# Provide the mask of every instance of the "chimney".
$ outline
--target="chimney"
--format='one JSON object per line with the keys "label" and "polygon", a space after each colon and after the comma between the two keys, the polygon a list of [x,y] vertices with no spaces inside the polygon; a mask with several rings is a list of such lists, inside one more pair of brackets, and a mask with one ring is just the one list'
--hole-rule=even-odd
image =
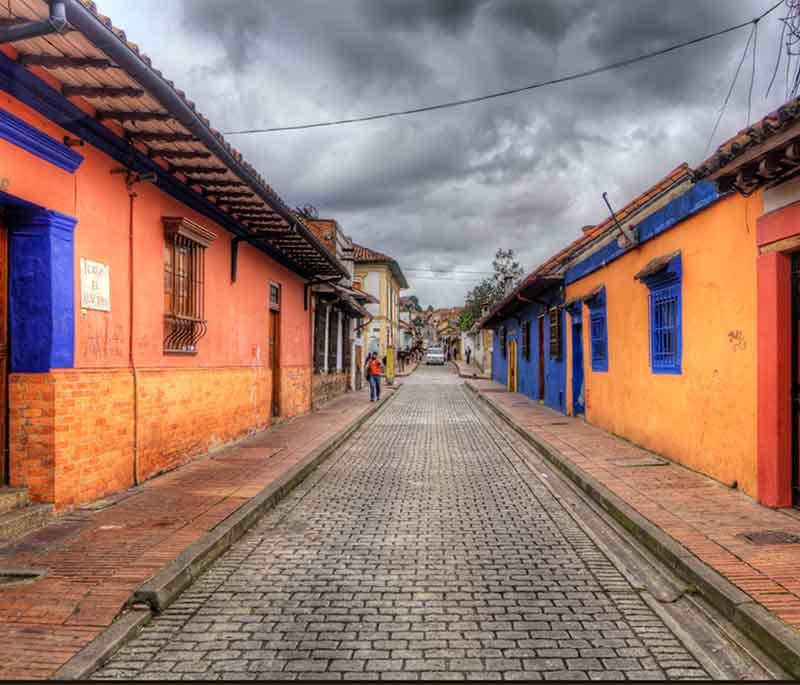
{"label": "chimney", "polygon": [[582,231],[584,235],[596,227],[595,226],[595,225],[586,225],[582,227]]}
{"label": "chimney", "polygon": [[503,287],[504,293],[507,293],[511,290],[513,281],[513,277],[509,275],[506,275],[503,280]]}

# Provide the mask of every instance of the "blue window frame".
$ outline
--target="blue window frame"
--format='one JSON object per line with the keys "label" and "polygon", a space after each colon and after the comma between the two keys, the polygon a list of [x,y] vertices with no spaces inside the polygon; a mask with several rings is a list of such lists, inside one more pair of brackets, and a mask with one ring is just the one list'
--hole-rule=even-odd
{"label": "blue window frame", "polygon": [[608,346],[607,323],[605,288],[602,289],[587,299],[586,303],[590,310],[591,367],[593,371],[608,372]]}
{"label": "blue window frame", "polygon": [[644,269],[640,279],[650,289],[650,360],[652,373],[660,374],[680,374],[682,370],[682,291],[681,282],[682,278],[681,257],[678,252],[654,261]]}

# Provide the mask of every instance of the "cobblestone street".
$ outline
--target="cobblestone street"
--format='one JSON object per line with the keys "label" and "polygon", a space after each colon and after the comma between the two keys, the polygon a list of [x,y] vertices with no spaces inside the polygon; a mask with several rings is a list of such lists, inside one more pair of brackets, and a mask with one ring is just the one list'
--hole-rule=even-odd
{"label": "cobblestone street", "polygon": [[593,679],[665,679],[721,677],[630,582],[550,483],[558,477],[539,463],[533,451],[523,458],[498,427],[467,398],[460,379],[449,370],[422,368],[407,380],[390,405],[266,517],[168,609],[122,649],[95,677],[157,679]]}

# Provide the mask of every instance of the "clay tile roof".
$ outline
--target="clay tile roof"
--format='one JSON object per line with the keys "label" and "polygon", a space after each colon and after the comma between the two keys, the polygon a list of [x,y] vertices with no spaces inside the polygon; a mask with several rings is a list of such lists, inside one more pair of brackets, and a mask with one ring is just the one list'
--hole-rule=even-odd
{"label": "clay tile roof", "polygon": [[720,145],[713,155],[706,160],[694,170],[695,178],[702,179],[708,177],[735,160],[751,148],[772,138],[800,120],[800,98],[795,98],[751,125],[741,130],[735,135]]}
{"label": "clay tile roof", "polygon": [[380,263],[390,263],[395,261],[392,257],[353,242],[354,255],[355,261],[369,263],[375,262]]}
{"label": "clay tile roof", "polygon": [[[504,298],[493,306],[486,316],[482,317],[477,324],[482,327],[494,319],[511,303],[517,300],[517,295],[527,288],[533,286],[538,282],[546,285],[546,279],[552,278],[561,266],[582,248],[607,232],[616,229],[616,221],[610,216],[592,228],[583,227],[581,235],[571,243],[534,269]],[[692,177],[688,164],[684,163],[675,168],[659,181],[636,197],[616,212],[617,219],[622,223],[648,204],[655,198],[682,181]]]}
{"label": "clay tile roof", "polygon": [[400,282],[400,286],[403,290],[410,287],[399,265],[395,259],[389,256],[353,242],[353,246],[354,262],[363,264],[370,263],[381,263],[389,265],[390,268],[395,277]]}
{"label": "clay tile roof", "polygon": [[[310,274],[346,274],[345,268],[308,229],[301,217],[297,217],[257,171],[210,124],[184,92],[152,65],[152,60],[90,0],[67,0],[67,17],[74,29],[68,33],[15,41],[8,44],[21,55],[45,53],[46,57],[106,58],[114,63],[113,54],[123,55],[128,67],[103,70],[59,65],[41,67],[57,80],[75,86],[133,87],[145,91],[144,96],[110,105],[102,95],[81,96],[91,106],[110,115],[130,111],[140,115],[154,114],[163,118],[141,125],[135,120],[122,117],[109,129],[117,136],[121,127],[125,135],[134,134],[141,137],[133,146],[137,153],[159,159],[162,153],[198,153],[211,162],[183,165],[172,162],[168,172],[189,188],[202,187],[208,191],[204,199],[214,204],[249,233],[255,233],[244,216],[216,198],[226,194],[221,188],[239,184],[257,202],[265,220],[279,222],[279,226],[298,229],[284,239],[257,237],[256,241],[293,262],[294,266]],[[0,5],[3,18],[26,20],[47,18],[50,0],[26,0]],[[225,167],[223,172],[207,171],[204,179],[197,179],[196,170],[210,163],[214,168]],[[159,81],[158,88],[145,88],[140,81],[153,82],[152,75]],[[181,111],[186,106],[196,119],[187,121],[187,115]],[[155,134],[166,138],[141,139]],[[170,135],[185,138],[169,140]],[[162,85],[172,92],[166,95]],[[181,166],[191,171],[181,172]]]}

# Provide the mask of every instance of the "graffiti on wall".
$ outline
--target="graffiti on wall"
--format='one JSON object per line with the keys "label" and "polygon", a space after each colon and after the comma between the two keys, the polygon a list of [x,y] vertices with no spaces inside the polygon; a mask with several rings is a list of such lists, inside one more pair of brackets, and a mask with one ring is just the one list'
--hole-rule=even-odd
{"label": "graffiti on wall", "polygon": [[116,324],[112,327],[107,319],[100,321],[87,320],[87,331],[82,344],[82,354],[85,359],[97,361],[124,359],[126,355],[124,329],[121,324]]}

